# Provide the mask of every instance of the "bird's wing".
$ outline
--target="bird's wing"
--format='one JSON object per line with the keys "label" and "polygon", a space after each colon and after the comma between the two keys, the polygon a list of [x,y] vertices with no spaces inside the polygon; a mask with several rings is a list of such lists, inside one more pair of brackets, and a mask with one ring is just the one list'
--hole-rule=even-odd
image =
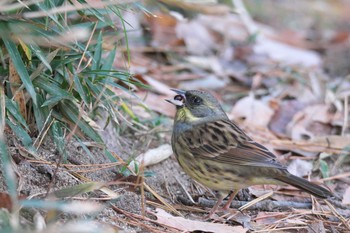
{"label": "bird's wing", "polygon": [[270,152],[267,148],[254,141],[242,131],[239,127],[229,120],[222,120],[218,121],[200,124],[185,132],[181,135],[182,139],[186,144],[193,156],[204,157],[225,163],[237,165],[258,166],[263,166],[281,168],[285,168],[276,160],[276,156]]}

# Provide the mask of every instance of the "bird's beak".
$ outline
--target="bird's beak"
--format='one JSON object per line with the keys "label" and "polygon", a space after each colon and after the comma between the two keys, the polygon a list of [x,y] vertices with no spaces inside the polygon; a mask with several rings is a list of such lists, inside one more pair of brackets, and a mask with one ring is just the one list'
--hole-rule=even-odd
{"label": "bird's beak", "polygon": [[[181,107],[185,104],[183,102],[178,100],[172,99],[166,99],[164,100],[176,106],[177,107]],[[183,96],[184,99],[185,97],[185,93],[187,92],[182,90],[176,89],[170,89],[179,95]]]}
{"label": "bird's beak", "polygon": [[180,95],[185,96],[186,91],[181,90],[177,89],[169,89]]}

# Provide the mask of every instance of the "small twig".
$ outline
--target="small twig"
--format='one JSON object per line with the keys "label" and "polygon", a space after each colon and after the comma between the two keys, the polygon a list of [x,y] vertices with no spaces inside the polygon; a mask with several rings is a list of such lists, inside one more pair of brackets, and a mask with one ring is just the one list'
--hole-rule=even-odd
{"label": "small twig", "polygon": [[348,127],[348,117],[349,113],[348,104],[348,100],[349,96],[347,94],[344,98],[344,116],[342,130],[341,135],[344,136]]}
{"label": "small twig", "polygon": [[252,206],[253,206],[273,195],[274,192],[272,191],[270,192],[265,194],[255,199],[240,207],[239,208],[240,211],[242,211],[251,207]]}
{"label": "small twig", "polygon": [[350,225],[347,221],[334,207],[329,201],[325,200],[325,202],[328,206],[332,212],[344,225],[349,231],[350,229]]}
{"label": "small twig", "polygon": [[284,227],[282,228],[268,229],[253,231],[257,233],[260,232],[258,233],[263,232],[271,232],[275,231],[284,232],[291,232],[286,230],[296,230],[305,229],[309,227],[307,226],[298,226],[296,227]]}
{"label": "small twig", "polygon": [[131,213],[116,206],[111,204],[112,209],[119,213],[124,215],[130,220],[134,222],[134,225],[133,223],[128,221],[127,223],[140,227],[147,229],[150,232],[160,232],[158,233],[164,232],[164,229],[162,229],[162,231],[148,224],[143,222],[144,221],[152,222],[153,223],[159,225],[163,227],[169,227],[164,225],[162,225],[156,221],[153,220],[144,216]]}
{"label": "small twig", "polygon": [[188,198],[189,201],[193,203],[191,204],[195,204],[195,202],[184,186],[175,175],[176,182],[177,181],[178,182]]}
{"label": "small twig", "polygon": [[350,208],[349,207],[341,203],[341,202],[331,198],[328,198],[327,201],[332,204],[332,205],[337,207],[338,208],[346,210]]}
{"label": "small twig", "polygon": [[[164,200],[164,198],[163,198],[155,191],[144,181],[143,183],[142,181],[143,188],[144,188],[148,191],[157,199],[174,213],[179,216],[183,217],[184,216],[171,205]],[[116,158],[120,161],[124,163],[123,159],[115,154],[116,153],[111,153],[114,154]],[[134,175],[136,176],[136,174],[133,170],[128,167],[127,167],[130,172]]]}
{"label": "small twig", "polygon": [[48,186],[45,196],[46,199],[49,194],[51,190],[57,179],[57,175],[58,171],[61,166],[61,163],[63,159],[63,156],[60,152],[59,157],[59,158],[57,162],[56,163],[56,167],[52,175],[52,177],[51,181]]}
{"label": "small twig", "polygon": [[342,179],[346,177],[350,176],[350,172],[346,172],[346,173],[339,174],[329,177],[317,180],[317,182],[321,182],[328,181],[336,179]]}

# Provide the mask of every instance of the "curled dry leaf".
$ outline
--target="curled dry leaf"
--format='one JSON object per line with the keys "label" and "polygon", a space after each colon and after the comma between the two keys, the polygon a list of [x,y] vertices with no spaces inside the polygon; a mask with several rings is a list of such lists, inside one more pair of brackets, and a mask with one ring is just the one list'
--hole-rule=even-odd
{"label": "curled dry leaf", "polygon": [[320,105],[315,105],[307,107],[301,111],[295,114],[292,121],[287,125],[287,132],[290,137],[294,140],[303,140],[308,139],[306,140],[312,139],[318,136],[329,135],[331,132],[331,124],[336,121],[342,118],[341,113],[333,111],[331,106],[324,104],[318,104]]}
{"label": "curled dry leaf", "polygon": [[285,137],[287,132],[286,131],[286,127],[289,122],[293,119],[294,114],[301,110],[304,106],[304,104],[296,100],[287,100],[276,104],[276,110],[269,124],[269,129],[273,132],[279,136]]}
{"label": "curled dry leaf", "polygon": [[224,224],[208,222],[204,222],[192,220],[181,217],[175,217],[165,211],[161,209],[156,209],[157,222],[161,224],[175,228],[181,231],[188,232],[211,232],[215,233],[228,232],[243,233],[247,232],[247,229],[246,229],[241,226],[231,226]]}
{"label": "curled dry leaf", "polygon": [[146,166],[144,167],[151,165],[156,164],[166,159],[171,156],[172,152],[173,154],[172,148],[169,144],[165,144],[156,148],[148,150],[146,153],[140,155],[133,161],[128,166],[130,170],[135,171],[135,167]]}
{"label": "curled dry leaf", "polygon": [[147,20],[150,27],[150,31],[152,34],[152,40],[151,45],[154,47],[167,47],[176,45],[182,42],[177,38],[175,30],[176,26],[178,22],[177,22],[176,18],[168,14],[158,13],[153,14],[157,16],[158,17],[146,17],[145,19]]}
{"label": "curled dry leaf", "polygon": [[200,55],[202,56],[212,54],[212,51],[217,48],[217,44],[207,28],[197,21],[191,21],[189,22],[183,21],[177,23],[176,29],[176,33],[177,37],[183,39],[185,43],[187,51],[191,54]]}
{"label": "curled dry leaf", "polygon": [[267,127],[268,124],[274,113],[273,109],[267,103],[262,100],[259,100],[255,99],[253,95],[249,95],[249,96],[243,98],[238,101],[232,110],[229,116],[229,118],[230,118],[239,122],[243,120],[245,124],[248,124],[253,127]]}
{"label": "curled dry leaf", "polygon": [[184,81],[179,84],[179,88],[182,89],[189,90],[202,89],[213,90],[225,87],[227,84],[228,80],[226,79],[221,79],[214,75],[209,75],[207,77],[195,80],[188,81]]}
{"label": "curled dry leaf", "polygon": [[20,85],[21,87],[22,82],[19,75],[16,70],[14,65],[11,59],[9,61],[9,80],[11,85],[10,86],[12,94],[13,95],[14,95],[13,99],[15,100],[19,107],[20,112],[24,119],[28,118],[27,117],[27,113],[25,97],[25,93],[22,88],[22,90],[19,89]]}
{"label": "curled dry leaf", "polygon": [[198,56],[190,56],[186,57],[186,61],[187,61],[191,64],[202,69],[210,71],[214,73],[219,76],[222,76],[224,73],[223,68],[217,57],[211,56],[200,57]]}
{"label": "curled dry leaf", "polygon": [[319,55],[315,52],[295,47],[279,42],[266,38],[260,38],[256,44],[255,43],[254,49],[255,53],[260,54],[267,54],[271,59],[275,61],[280,62],[291,65],[301,65],[307,67],[317,67],[321,65],[321,59]]}
{"label": "curled dry leaf", "polygon": [[301,177],[307,175],[311,172],[313,167],[312,162],[298,159],[294,160],[288,165],[288,171],[294,175]]}

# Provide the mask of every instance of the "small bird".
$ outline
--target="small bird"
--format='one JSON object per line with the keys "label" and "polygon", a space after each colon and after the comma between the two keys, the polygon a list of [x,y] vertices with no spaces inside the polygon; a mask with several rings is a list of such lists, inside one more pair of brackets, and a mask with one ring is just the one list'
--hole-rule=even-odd
{"label": "small bird", "polygon": [[324,188],[310,182],[304,179],[293,175],[277,160],[275,155],[262,145],[253,140],[241,129],[233,122],[228,119],[228,117],[215,97],[207,92],[196,90],[185,91],[172,89],[177,94],[172,100],[166,100],[176,106],[176,117],[175,115],[172,137],[172,148],[180,165],[187,174],[195,180],[213,190],[218,191],[218,200],[209,213],[209,219],[214,214],[225,196],[231,192],[230,197],[222,209],[227,210],[239,190],[253,185],[270,184],[280,185],[284,183],[291,185],[320,198],[327,198],[333,196],[331,192]]}

